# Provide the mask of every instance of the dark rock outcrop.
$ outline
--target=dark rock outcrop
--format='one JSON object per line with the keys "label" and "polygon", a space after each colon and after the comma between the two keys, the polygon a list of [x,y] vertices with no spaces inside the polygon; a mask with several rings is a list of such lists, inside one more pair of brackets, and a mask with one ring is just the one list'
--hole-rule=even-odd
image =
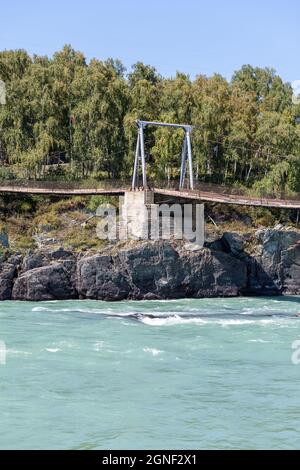
{"label": "dark rock outcrop", "polygon": [[125,272],[123,272],[117,262],[117,256],[98,255],[84,257],[78,261],[77,270],[77,277],[76,286],[78,293],[81,298],[87,298],[109,300],[121,300],[127,298],[130,292],[130,286]]}
{"label": "dark rock outcrop", "polygon": [[132,249],[121,251],[119,256],[120,262],[120,269],[124,269],[128,276],[132,287],[132,297],[138,299],[150,294],[159,298],[175,298],[182,297],[184,293],[182,282],[184,278],[183,265],[181,257],[174,247],[168,243],[164,242],[158,242],[154,243],[147,243]]}
{"label": "dark rock outcrop", "polygon": [[76,257],[62,249],[48,252],[40,252],[29,254],[24,258],[20,268],[19,275],[15,281],[12,291],[12,300],[30,300],[34,301],[39,300],[71,299],[77,297],[75,276],[76,272]]}
{"label": "dark rock outcrop", "polygon": [[75,256],[71,252],[67,251],[62,248],[60,248],[52,251],[48,251],[42,250],[35,252],[30,252],[24,257],[21,268],[21,273],[40,267],[47,266],[53,261],[71,260],[75,260]]}
{"label": "dark rock outcrop", "polygon": [[22,258],[18,255],[7,258],[9,259],[0,261],[0,300],[10,300],[11,298],[14,280],[17,277],[18,267],[21,262]]}
{"label": "dark rock outcrop", "polygon": [[300,233],[293,231],[268,229],[258,231],[256,234],[258,244],[254,258],[256,263],[255,272],[253,276],[258,282],[258,291],[262,290],[286,294],[300,294]]}
{"label": "dark rock outcrop", "polygon": [[232,257],[225,253],[204,249],[193,252],[183,250],[177,250],[167,242],[157,242],[143,244],[132,249],[124,249],[116,256],[98,255],[90,257],[84,257],[78,262],[77,275],[77,289],[79,296],[107,300],[118,300],[126,298],[141,299],[178,298],[186,296],[195,297],[234,296],[239,294],[240,290],[247,286],[247,272],[246,265],[239,260]]}
{"label": "dark rock outcrop", "polygon": [[241,235],[237,233],[225,232],[222,237],[221,240],[226,251],[226,252],[230,253],[234,256],[240,257],[244,252],[245,244],[245,240],[242,235]]}
{"label": "dark rock outcrop", "polygon": [[184,243],[173,243],[164,241],[132,243],[118,250],[114,247],[98,254],[76,255],[63,249],[51,251],[43,250],[33,253],[29,253],[24,257],[18,256],[0,260],[0,300],[12,299],[17,300],[46,300],[80,298],[111,300],[134,299],[153,299],[191,297],[218,297],[222,296],[300,294],[300,233],[292,230],[265,229],[257,232],[255,236],[248,234],[225,233],[221,238],[207,241],[204,248],[190,251]]}
{"label": "dark rock outcrop", "polygon": [[194,253],[186,254],[184,266],[185,278],[183,282],[185,289],[186,295],[190,297],[215,297],[236,296],[247,286],[247,269],[245,263],[223,252],[204,249]]}
{"label": "dark rock outcrop", "polygon": [[12,292],[12,300],[29,300],[34,301],[41,300],[70,299],[76,297],[76,292],[72,278],[72,269],[64,263],[54,263],[47,266],[32,269],[22,274],[16,279]]}
{"label": "dark rock outcrop", "polygon": [[11,298],[12,289],[13,285],[13,280],[16,274],[16,266],[10,263],[1,263],[0,266],[0,300],[7,300]]}

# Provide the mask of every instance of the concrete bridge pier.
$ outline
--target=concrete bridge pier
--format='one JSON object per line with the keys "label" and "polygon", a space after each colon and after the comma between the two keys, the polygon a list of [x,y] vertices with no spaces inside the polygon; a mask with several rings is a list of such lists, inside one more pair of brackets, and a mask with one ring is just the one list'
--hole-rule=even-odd
{"label": "concrete bridge pier", "polygon": [[120,239],[134,239],[155,240],[175,238],[176,239],[183,239],[197,247],[202,247],[204,243],[204,205],[190,201],[186,204],[176,204],[176,198],[172,204],[159,204],[155,202],[155,194],[152,190],[141,191],[138,190],[134,191],[126,191],[124,196],[123,203],[120,209]]}
{"label": "concrete bridge pier", "polygon": [[151,211],[151,207],[154,203],[154,192],[149,190],[145,191],[125,191],[123,202],[120,212],[120,238],[125,239],[150,239],[151,221],[150,215]]}

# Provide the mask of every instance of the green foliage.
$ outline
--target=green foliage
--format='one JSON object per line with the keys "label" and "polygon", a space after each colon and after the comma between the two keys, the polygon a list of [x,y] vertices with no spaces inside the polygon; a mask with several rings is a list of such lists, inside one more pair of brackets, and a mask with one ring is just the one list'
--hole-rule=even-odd
{"label": "green foliage", "polygon": [[15,176],[12,170],[8,167],[0,167],[0,180],[12,180],[16,177]]}
{"label": "green foliage", "polygon": [[253,225],[256,226],[273,227],[276,222],[276,218],[272,212],[268,209],[267,208],[263,208],[252,207],[249,211],[249,215],[251,216]]}
{"label": "green foliage", "polygon": [[25,251],[27,252],[29,249],[33,249],[36,248],[36,244],[32,237],[31,237],[28,235],[24,235],[18,234],[15,239],[14,244],[14,248],[18,250]]}
{"label": "green foliage", "polygon": [[44,213],[41,210],[40,212],[35,218],[35,222],[39,229],[46,232],[52,230],[56,230],[60,229],[63,223],[61,219],[60,215],[53,210],[51,210]]}
{"label": "green foliage", "polygon": [[89,209],[94,212],[95,212],[100,205],[105,204],[107,204],[114,205],[117,209],[118,205],[118,198],[116,197],[92,195],[87,205],[88,209]]}
{"label": "green foliage", "polygon": [[65,211],[73,211],[84,208],[86,204],[86,199],[85,197],[75,196],[75,197],[59,199],[61,200],[54,202],[52,202],[50,207],[52,211],[58,214],[62,213]]}
{"label": "green foliage", "polygon": [[[126,77],[124,64],[110,58],[105,61],[93,59],[88,63],[82,54],[68,45],[50,58],[36,55],[32,57],[22,50],[0,52],[0,78],[5,81],[7,94],[6,105],[0,106],[0,179],[23,178],[33,179],[78,180],[128,177],[131,172],[137,133],[135,119],[156,120],[194,124],[193,136],[194,172],[198,179],[232,185],[236,183],[251,188],[257,193],[289,191],[300,191],[300,126],[299,122],[300,106],[292,103],[292,88],[279,77],[273,69],[245,65],[234,74],[230,83],[217,73],[210,78],[200,74],[193,81],[186,75],[178,72],[175,77],[166,79],[159,75],[154,67],[137,62]],[[145,143],[149,172],[153,178],[174,178],[178,176],[182,139],[182,131],[148,127],[145,133]]]}
{"label": "green foliage", "polygon": [[292,193],[294,190],[299,188],[299,179],[300,173],[299,162],[298,159],[295,166],[292,165],[292,161],[287,160],[283,160],[275,164],[267,175],[253,185],[253,189],[255,193],[262,197],[268,195],[280,196],[282,192],[288,193]]}
{"label": "green foliage", "polygon": [[10,214],[19,215],[27,215],[35,210],[38,198],[33,196],[25,195],[16,195],[12,197],[8,194],[0,198],[0,213],[4,215]]}
{"label": "green foliage", "polygon": [[25,214],[29,213],[33,211],[33,207],[30,201],[22,201],[19,207],[19,212],[25,215]]}

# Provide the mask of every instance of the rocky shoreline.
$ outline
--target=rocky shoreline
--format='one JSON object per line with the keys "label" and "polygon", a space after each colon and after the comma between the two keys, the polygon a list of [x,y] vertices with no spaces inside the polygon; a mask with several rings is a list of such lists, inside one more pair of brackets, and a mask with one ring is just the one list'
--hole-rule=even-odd
{"label": "rocky shoreline", "polygon": [[84,253],[76,254],[61,248],[53,250],[41,250],[23,255],[17,254],[0,257],[0,300],[20,300],[33,301],[75,299],[97,299],[110,301],[128,299],[171,299],[187,297],[199,298],[206,297],[225,297],[247,295],[300,295],[300,233],[290,229],[278,228],[258,230],[254,235],[229,232],[206,242],[204,248],[192,251],[182,242],[161,241],[157,242],[130,242],[126,245],[109,247],[98,253]]}

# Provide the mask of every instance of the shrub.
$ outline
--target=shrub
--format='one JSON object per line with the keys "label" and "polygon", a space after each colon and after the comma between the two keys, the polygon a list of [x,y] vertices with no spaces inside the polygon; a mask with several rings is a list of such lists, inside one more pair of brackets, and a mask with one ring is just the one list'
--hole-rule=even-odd
{"label": "shrub", "polygon": [[111,204],[115,206],[117,209],[118,205],[118,198],[114,196],[110,196],[92,195],[90,199],[87,206],[88,208],[89,209],[94,212],[96,211],[99,205],[104,204]]}

